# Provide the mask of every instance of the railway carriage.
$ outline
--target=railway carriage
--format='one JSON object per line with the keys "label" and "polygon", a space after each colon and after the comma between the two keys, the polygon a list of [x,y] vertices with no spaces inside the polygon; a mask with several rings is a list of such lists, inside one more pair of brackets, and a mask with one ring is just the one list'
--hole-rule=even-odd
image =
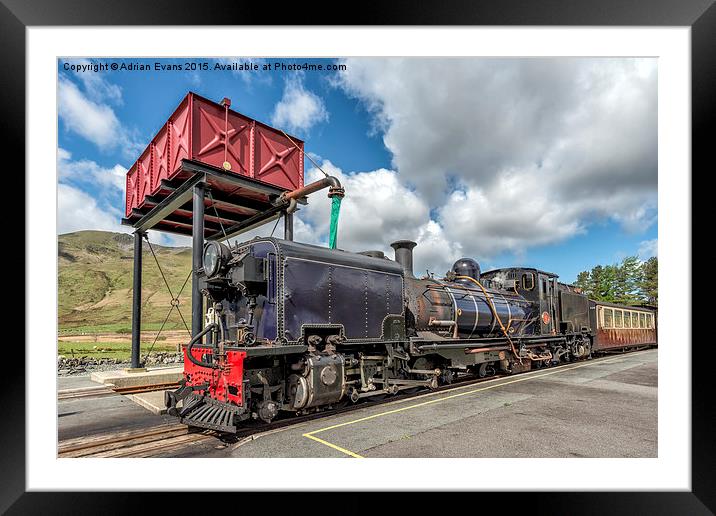
{"label": "railway carriage", "polygon": [[592,349],[596,352],[607,352],[620,351],[640,347],[657,345],[657,323],[656,310],[652,307],[627,306],[599,301],[590,301],[590,317],[591,325],[595,330],[593,339],[594,345]]}

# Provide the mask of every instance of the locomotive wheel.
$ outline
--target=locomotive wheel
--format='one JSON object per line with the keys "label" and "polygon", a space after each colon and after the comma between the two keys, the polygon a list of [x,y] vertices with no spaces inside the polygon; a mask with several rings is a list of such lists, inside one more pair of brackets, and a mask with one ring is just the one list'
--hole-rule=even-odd
{"label": "locomotive wheel", "polygon": [[484,378],[487,374],[488,362],[484,362],[479,366],[478,370],[478,374],[477,372],[479,378]]}
{"label": "locomotive wheel", "polygon": [[[422,370],[434,370],[436,367],[434,361],[427,357],[420,357],[412,363],[411,369]],[[425,380],[429,378],[429,375],[423,374],[416,374],[415,376],[419,379]]]}

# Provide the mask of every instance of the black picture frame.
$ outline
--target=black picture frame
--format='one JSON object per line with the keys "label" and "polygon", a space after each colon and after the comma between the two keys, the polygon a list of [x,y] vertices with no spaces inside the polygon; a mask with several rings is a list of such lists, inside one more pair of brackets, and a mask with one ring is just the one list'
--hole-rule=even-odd
{"label": "black picture frame", "polygon": [[[692,118],[692,170],[713,170],[709,154],[714,132],[714,99],[716,95],[716,7],[713,0],[592,0],[494,1],[444,0],[440,2],[418,2],[398,1],[382,4],[294,4],[293,8],[283,10],[268,2],[194,2],[183,0],[115,0],[0,0],[0,86],[5,170],[25,170],[24,153],[15,150],[25,148],[25,105],[33,100],[26,97],[25,87],[26,65],[25,30],[27,26],[98,25],[299,25],[436,25],[691,26]],[[692,492],[546,493],[481,493],[470,496],[480,512],[518,508],[529,512],[556,514],[713,514],[716,510],[714,407],[709,370],[713,362],[699,354],[709,344],[708,339],[691,348],[692,384]],[[19,329],[6,323],[1,417],[2,480],[0,484],[0,510],[9,514],[113,514],[148,509],[146,496],[124,493],[27,493],[25,486],[25,362],[17,344]],[[228,508],[271,511],[280,503],[293,512],[322,512],[312,498],[295,493],[264,495],[250,497],[252,508],[246,509],[246,495],[236,495]],[[226,496],[195,497],[177,493],[163,497],[164,512],[187,511],[192,502],[202,502],[205,510],[226,508]],[[340,513],[375,511],[375,498],[357,493],[342,496]],[[424,511],[431,503],[429,493],[402,495],[395,505],[401,512]],[[13,172],[12,197],[23,200],[25,183]],[[12,256],[15,268],[26,257],[19,243]],[[443,493],[438,507],[448,511],[453,494]],[[684,349],[692,342],[691,324],[684,328]],[[665,360],[683,360],[685,355],[661,357]],[[13,301],[25,285],[14,287]],[[18,227],[12,238],[22,233]],[[385,509],[386,495],[380,502]],[[692,281],[683,277],[675,281]]]}

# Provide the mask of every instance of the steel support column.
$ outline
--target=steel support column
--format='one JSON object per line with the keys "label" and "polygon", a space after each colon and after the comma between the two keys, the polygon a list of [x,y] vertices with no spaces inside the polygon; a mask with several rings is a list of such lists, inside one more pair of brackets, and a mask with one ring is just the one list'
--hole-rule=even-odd
{"label": "steel support column", "polygon": [[204,243],[204,212],[205,184],[199,183],[193,187],[192,240],[192,272],[192,337],[201,332],[203,328],[203,316],[204,316],[202,295],[200,291],[199,277],[198,272],[202,266],[202,259]]}
{"label": "steel support column", "polygon": [[289,241],[293,241],[293,213],[284,213],[284,239]]}
{"label": "steel support column", "polygon": [[142,297],[141,293],[142,283],[142,240],[145,233],[137,229],[134,233],[134,250],[133,273],[132,323],[131,363],[131,368],[136,369],[140,368],[140,348],[141,326],[141,309]]}

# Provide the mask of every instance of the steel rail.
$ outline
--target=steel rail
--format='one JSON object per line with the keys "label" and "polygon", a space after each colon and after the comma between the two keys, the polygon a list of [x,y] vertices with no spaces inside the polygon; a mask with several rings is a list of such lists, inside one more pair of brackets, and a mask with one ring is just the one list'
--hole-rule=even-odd
{"label": "steel rail", "polygon": [[147,386],[127,387],[120,388],[103,385],[94,387],[62,390],[58,391],[58,400],[74,399],[92,397],[102,397],[117,394],[128,395],[169,389],[178,388],[179,384],[175,382],[170,383],[156,384]]}

